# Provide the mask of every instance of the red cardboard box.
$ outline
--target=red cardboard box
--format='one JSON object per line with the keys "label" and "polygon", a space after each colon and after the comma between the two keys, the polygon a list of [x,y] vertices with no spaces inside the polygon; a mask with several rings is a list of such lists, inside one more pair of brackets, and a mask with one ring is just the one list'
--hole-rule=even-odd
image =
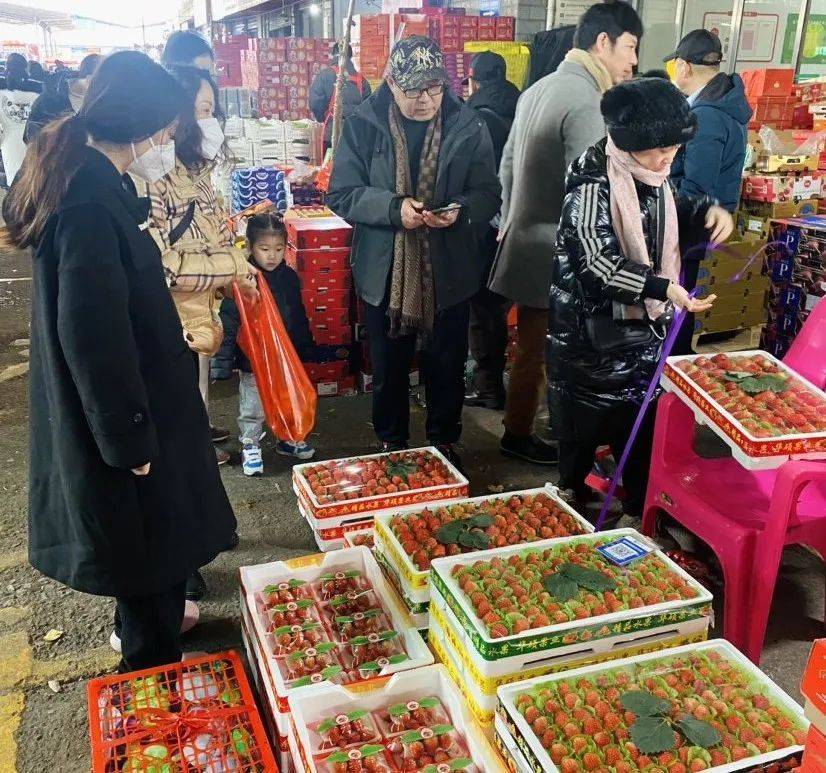
{"label": "red cardboard box", "polygon": [[791,95],[794,87],[794,68],[768,68],[757,70],[749,70],[741,73],[745,86],[747,95],[751,97],[774,96],[786,96]]}
{"label": "red cardboard box", "polygon": [[337,382],[345,377],[348,364],[346,360],[340,360],[335,362],[323,363],[303,363],[306,372],[312,383],[316,384],[324,382]]}
{"label": "red cardboard box", "polygon": [[331,309],[321,313],[315,312],[309,317],[310,326],[315,342],[320,345],[346,345],[352,343],[352,331],[349,321],[349,311],[345,309]]}
{"label": "red cardboard box", "polygon": [[287,229],[288,243],[297,249],[328,249],[349,247],[352,236],[352,227],[342,219],[336,216],[321,218],[286,218],[285,222]]}
{"label": "red cardboard box", "polygon": [[292,245],[288,244],[285,254],[286,263],[301,274],[311,274],[320,271],[346,271],[349,267],[350,248],[318,249],[297,249]]}
{"label": "red cardboard box", "polygon": [[352,273],[348,270],[320,270],[310,274],[302,274],[301,279],[303,292],[329,292],[337,290],[349,290],[352,285]]}
{"label": "red cardboard box", "polygon": [[350,289],[338,289],[330,290],[323,288],[319,290],[302,290],[302,298],[303,304],[307,312],[311,315],[322,314],[329,310],[345,308],[349,305],[350,297]]}
{"label": "red cardboard box", "polygon": [[821,180],[812,175],[791,176],[769,175],[749,175],[744,178],[742,192],[743,200],[770,202],[782,202],[819,197],[821,190]]}

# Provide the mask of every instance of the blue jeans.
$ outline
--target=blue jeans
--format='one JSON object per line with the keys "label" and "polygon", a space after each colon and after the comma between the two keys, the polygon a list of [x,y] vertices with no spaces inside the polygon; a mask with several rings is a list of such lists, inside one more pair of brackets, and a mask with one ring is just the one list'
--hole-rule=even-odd
{"label": "blue jeans", "polygon": [[256,446],[260,444],[260,439],[264,430],[265,416],[254,374],[241,371],[239,383],[239,411],[238,422],[240,433],[240,438],[242,442],[246,441]]}

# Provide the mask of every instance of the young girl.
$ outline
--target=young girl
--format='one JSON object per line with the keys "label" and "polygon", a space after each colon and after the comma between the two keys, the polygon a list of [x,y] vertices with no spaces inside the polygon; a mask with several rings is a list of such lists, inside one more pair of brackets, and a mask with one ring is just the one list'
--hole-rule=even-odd
{"label": "young girl", "polygon": [[[251,217],[247,226],[247,241],[250,261],[262,272],[274,297],[291,340],[299,356],[303,361],[314,351],[315,345],[302,299],[300,281],[296,272],[283,261],[286,244],[286,232],[281,215],[274,213],[266,213]],[[239,396],[239,424],[244,474],[250,476],[263,474],[263,464],[260,447],[265,418],[255,378],[248,359],[239,351],[237,356],[240,373]],[[312,459],[316,451],[304,441],[295,443],[279,439],[276,448],[277,453],[302,460]]]}

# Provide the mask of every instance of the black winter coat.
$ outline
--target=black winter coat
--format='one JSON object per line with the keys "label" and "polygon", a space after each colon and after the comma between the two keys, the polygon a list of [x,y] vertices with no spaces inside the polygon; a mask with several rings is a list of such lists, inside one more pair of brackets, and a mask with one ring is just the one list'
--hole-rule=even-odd
{"label": "black winter coat", "polygon": [[485,83],[467,99],[466,105],[478,111],[480,116],[484,119],[492,140],[497,170],[498,169],[511,126],[515,117],[516,105],[520,95],[519,89],[512,82],[504,80]]}
{"label": "black winter coat", "polygon": [[[337,78],[336,70],[332,67],[327,67],[317,73],[311,85],[309,95],[309,102],[310,108],[316,121],[323,123],[332,115],[331,104]],[[345,80],[342,92],[342,119],[348,118],[364,100],[370,96],[372,89],[366,78],[360,77],[351,61],[348,65],[348,76]],[[332,134],[332,118],[326,124],[324,141],[329,144]]]}
{"label": "black winter coat", "polygon": [[[547,354],[548,396],[552,428],[559,440],[576,440],[576,425],[583,412],[609,411],[621,403],[641,403],[661,352],[662,339],[610,353],[596,351],[587,329],[588,319],[605,318],[613,320],[613,304],[639,305],[645,298],[665,300],[668,280],[655,276],[658,266],[647,267],[624,257],[612,224],[609,184],[607,174],[606,139],[590,148],[571,165],[566,180],[566,194],[558,232],[550,295]],[[638,182],[636,186],[649,255],[657,255],[657,205],[659,190]],[[681,234],[692,232],[690,238],[699,241],[710,199],[692,200],[677,196],[676,203]]]}
{"label": "black winter coat", "polygon": [[[273,295],[291,341],[300,359],[305,362],[313,361],[316,349],[307,314],[302,300],[300,279],[296,271],[283,262],[271,271],[261,270]],[[220,348],[210,362],[211,376],[216,379],[229,379],[235,369],[248,373],[252,372],[251,364],[237,343],[237,334],[240,324],[240,315],[233,297],[227,297],[222,301],[220,315],[224,331],[224,337]]]}
{"label": "black winter coat", "polygon": [[[105,156],[89,147],[84,162],[72,180],[58,212],[50,220],[33,256],[33,294],[31,327],[29,557],[35,569],[77,590],[101,595],[132,596],[157,593],[185,580],[195,569],[210,562],[229,541],[236,523],[218,472],[206,412],[198,390],[195,367],[164,277],[159,251],[144,225],[149,211]],[[151,473],[138,478],[130,470],[151,461]]]}
{"label": "black winter coat", "polygon": [[[471,297],[482,285],[488,264],[486,254],[481,244],[486,236],[490,221],[499,209],[501,188],[496,172],[492,143],[483,121],[475,111],[461,104],[456,97],[446,91],[443,98],[443,132],[438,164],[434,201],[425,203],[434,208],[457,202],[463,205],[457,222],[449,228],[430,230],[430,255],[433,268],[437,311],[451,307]],[[334,162],[327,205],[355,227],[351,255],[351,261],[356,289],[360,298],[377,307],[384,299],[391,267],[396,226],[390,216],[396,200],[394,151],[388,123],[388,112],[392,93],[384,83],[345,123]]]}

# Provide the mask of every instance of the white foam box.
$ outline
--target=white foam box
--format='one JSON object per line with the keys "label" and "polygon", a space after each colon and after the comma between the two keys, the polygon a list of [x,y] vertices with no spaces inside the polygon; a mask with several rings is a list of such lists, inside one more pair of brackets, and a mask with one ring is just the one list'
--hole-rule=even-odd
{"label": "white foam box", "polygon": [[[588,656],[610,655],[612,651],[648,640],[680,634],[685,635],[709,630],[712,613],[712,594],[657,548],[656,544],[631,528],[610,531],[548,540],[434,560],[431,570],[431,615],[435,606],[441,611],[452,611],[457,623],[457,637],[463,658],[472,666],[479,679],[511,675],[527,669],[533,669]],[[603,615],[574,620],[499,638],[492,638],[453,576],[454,567],[499,558],[505,561],[511,556],[576,544],[599,544],[628,537],[646,546],[668,570],[683,579],[696,592],[694,598],[629,609]]]}
{"label": "white foam box", "polygon": [[[710,355],[686,355],[669,357],[661,377],[661,384],[665,390],[673,392],[692,409],[697,421],[708,426],[731,448],[733,457],[746,468],[752,470],[775,469],[789,459],[826,459],[826,430],[813,433],[784,435],[769,437],[756,437],[737,419],[699,386],[693,378],[680,370],[679,365],[703,357],[711,359]],[[826,411],[826,393],[801,376],[767,351],[738,351],[726,353],[728,358],[751,357],[758,354],[775,365],[782,371],[792,376],[822,400],[821,404]]]}
{"label": "white foam box", "polygon": [[313,516],[302,500],[299,492],[294,483],[294,490],[298,498],[298,507],[301,514],[311,527],[316,537],[317,542],[321,540],[328,544],[336,541],[341,543],[340,547],[343,547],[343,539],[346,531],[361,529],[367,526],[372,527],[374,521],[372,513],[367,514],[359,513],[330,518],[320,519]]}
{"label": "white foam box", "polygon": [[430,505],[393,508],[375,513],[375,540],[376,550],[383,555],[383,564],[389,565],[399,579],[402,594],[409,603],[426,605],[430,598],[429,583],[430,570],[420,570],[403,549],[391,526],[392,520],[396,517],[419,513],[426,509],[462,504],[477,506],[483,505],[488,502],[508,500],[514,497],[536,496],[543,493],[559,508],[571,516],[579,526],[581,533],[592,533],[595,527],[562,500],[556,487],[546,483],[545,487],[520,490],[485,496],[451,500]]}
{"label": "white foam box", "polygon": [[478,771],[494,771],[499,769],[500,763],[478,724],[474,720],[446,669],[439,664],[395,675],[381,688],[364,693],[353,692],[344,686],[331,686],[314,694],[296,698],[293,702],[293,720],[303,768],[308,773],[317,773],[326,769],[316,763],[323,761],[323,754],[312,755],[314,740],[312,726],[320,721],[357,710],[376,712],[394,705],[433,697],[438,698],[449,715],[450,723],[462,736],[467,744],[469,755]]}
{"label": "white foam box", "polygon": [[361,497],[330,502],[320,503],[309,484],[305,475],[322,462],[310,462],[293,467],[293,478],[294,488],[306,512],[317,519],[338,518],[342,516],[372,513],[377,510],[467,496],[469,484],[467,478],[440,453],[437,448],[431,446],[417,449],[409,449],[403,452],[374,454],[329,461],[344,467],[351,467],[355,475],[361,463],[367,460],[376,460],[394,455],[407,454],[413,452],[425,452],[443,463],[451,477],[447,483],[404,491]]}
{"label": "white foam box", "polygon": [[[269,620],[259,594],[269,585],[277,585],[295,580],[309,584],[325,574],[357,570],[366,578],[407,655],[402,662],[382,664],[375,677],[348,682],[352,689],[372,689],[384,683],[391,674],[433,664],[433,657],[396,594],[382,573],[371,553],[365,546],[254,566],[240,567],[239,572],[242,597],[242,619],[247,628],[256,662],[264,680],[272,689],[267,696],[279,735],[286,736],[289,729],[289,713],[293,696],[316,690],[319,686],[329,682],[325,675],[319,673],[306,680],[309,684],[288,687],[281,665],[282,657],[276,657],[271,646],[271,636],[268,632]],[[348,679],[349,668],[345,667],[344,671],[329,677],[333,679]]]}
{"label": "white foam box", "polygon": [[[666,673],[668,661],[699,653],[716,653],[737,666],[763,694],[803,728],[809,727],[801,706],[782,690],[765,674],[726,640],[716,639],[697,644],[669,649],[658,652],[585,667],[504,686],[499,689],[499,707],[497,711],[498,728],[504,728],[507,734],[502,740],[504,744],[515,743],[530,773],[561,773],[516,706],[518,696],[538,685],[581,678],[593,678],[619,670],[628,670],[633,674],[635,668],[657,663],[657,673]],[[706,768],[707,773],[732,773],[736,771],[765,771],[762,766],[797,755],[798,759],[804,748],[799,745],[792,746],[753,756],[737,762]]]}
{"label": "white foam box", "polygon": [[363,545],[371,549],[373,548],[374,538],[374,529],[371,523],[369,527],[350,530],[345,531],[343,538],[346,547],[357,547]]}

